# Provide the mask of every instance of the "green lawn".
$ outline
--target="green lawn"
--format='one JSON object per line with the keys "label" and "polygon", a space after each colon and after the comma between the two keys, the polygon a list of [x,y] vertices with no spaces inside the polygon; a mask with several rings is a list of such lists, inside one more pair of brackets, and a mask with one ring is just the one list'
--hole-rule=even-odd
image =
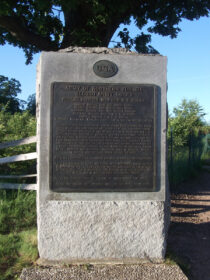
{"label": "green lawn", "polygon": [[30,265],[38,258],[37,243],[36,216],[36,195],[35,191],[0,190],[0,270],[1,280],[17,279],[23,267]]}

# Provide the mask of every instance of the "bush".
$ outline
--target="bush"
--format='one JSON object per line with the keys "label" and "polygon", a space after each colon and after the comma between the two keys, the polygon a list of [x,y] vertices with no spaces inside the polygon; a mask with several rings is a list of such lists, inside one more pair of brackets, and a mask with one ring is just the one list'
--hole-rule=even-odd
{"label": "bush", "polygon": [[[24,111],[26,112],[12,114],[5,112],[0,112],[0,143],[20,139],[34,135],[36,135],[36,122],[35,117],[31,115],[28,111]],[[17,174],[31,174],[36,173],[36,163],[35,159],[30,161],[26,161],[1,165],[0,166],[0,175]],[[36,152],[36,143],[33,144],[25,145],[14,147],[7,148],[0,151],[0,157],[5,157],[25,153]],[[33,182],[29,178],[27,182]],[[1,182],[6,180],[1,179]],[[14,182],[14,179],[9,181]]]}

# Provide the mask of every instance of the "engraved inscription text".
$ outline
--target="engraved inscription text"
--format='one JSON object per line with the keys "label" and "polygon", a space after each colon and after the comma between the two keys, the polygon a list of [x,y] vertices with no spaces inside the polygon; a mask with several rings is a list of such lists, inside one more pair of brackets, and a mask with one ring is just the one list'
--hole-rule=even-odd
{"label": "engraved inscription text", "polygon": [[50,164],[51,168],[50,179],[50,186],[53,191],[64,192],[105,192],[154,191],[156,188],[156,152],[155,133],[156,111],[156,87],[147,85],[86,84],[62,83],[54,83],[53,86],[51,100],[51,155]]}

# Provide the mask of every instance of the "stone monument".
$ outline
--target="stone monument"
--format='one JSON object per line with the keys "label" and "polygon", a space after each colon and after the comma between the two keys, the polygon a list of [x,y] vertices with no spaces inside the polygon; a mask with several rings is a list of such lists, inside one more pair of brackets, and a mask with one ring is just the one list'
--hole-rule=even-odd
{"label": "stone monument", "polygon": [[42,52],[37,71],[38,131],[38,190],[37,199],[38,221],[38,246],[41,260],[51,262],[86,263],[104,263],[108,262],[121,263],[136,263],[148,260],[159,261],[164,259],[169,212],[167,208],[166,137],[166,65],[167,61],[165,57],[158,55],[141,55],[121,49],[93,48],[69,48],[60,52]]}

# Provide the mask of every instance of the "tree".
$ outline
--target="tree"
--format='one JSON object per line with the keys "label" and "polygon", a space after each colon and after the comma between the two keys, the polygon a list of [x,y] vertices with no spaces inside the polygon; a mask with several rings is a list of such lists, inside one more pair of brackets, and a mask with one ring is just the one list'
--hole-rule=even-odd
{"label": "tree", "polygon": [[0,111],[4,110],[5,112],[9,112],[13,114],[16,112],[21,112],[21,111],[23,108],[25,102],[17,98],[17,96],[20,92],[21,94],[21,86],[20,82],[15,79],[9,79],[9,78],[2,75],[0,75]]}
{"label": "tree", "polygon": [[31,115],[35,116],[36,112],[36,97],[35,93],[30,95],[29,96],[27,100],[27,105],[26,110],[27,110],[29,111]]}
{"label": "tree", "polygon": [[183,99],[180,105],[179,106],[174,108],[173,111],[173,115],[169,117],[169,130],[168,128],[169,134],[171,129],[172,129],[173,133],[174,142],[176,146],[182,146],[188,144],[190,135],[191,135],[193,131],[203,128],[205,125],[204,116],[207,114],[205,114],[203,109],[196,100],[189,100]]}
{"label": "tree", "polygon": [[129,48],[134,47],[138,52],[151,53],[157,52],[153,47],[149,45],[151,40],[151,33],[154,33],[175,38],[180,30],[178,25],[183,18],[191,20],[198,19],[202,16],[208,16],[210,8],[210,0],[204,0],[133,0],[49,0],[0,0],[0,44],[8,43],[23,49],[27,58],[27,63],[30,63],[33,54],[42,50],[47,51],[56,51],[71,46],[84,46],[88,47],[97,46],[102,46],[107,47],[113,35],[120,24],[130,24],[132,16],[136,25],[140,30],[149,23],[151,25],[147,28],[148,34],[140,33],[135,38],[131,38],[126,28],[119,33],[119,40],[116,44],[118,47],[122,45]]}

